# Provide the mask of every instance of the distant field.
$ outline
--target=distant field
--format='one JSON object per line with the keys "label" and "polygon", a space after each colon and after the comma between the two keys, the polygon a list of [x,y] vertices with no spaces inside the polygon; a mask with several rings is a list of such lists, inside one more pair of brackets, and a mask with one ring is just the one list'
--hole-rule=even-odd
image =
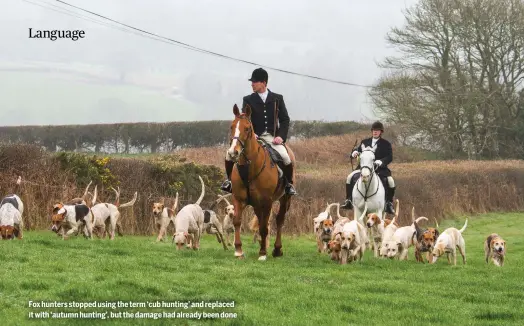
{"label": "distant field", "polygon": [[[249,236],[243,237],[246,260],[235,260],[232,249],[225,253],[212,235],[205,235],[202,249],[198,252],[187,250],[178,253],[170,243],[154,243],[154,236],[144,237],[131,236],[117,237],[115,241],[101,240],[86,241],[81,237],[63,241],[50,231],[26,232],[23,241],[1,241],[0,262],[4,277],[0,285],[0,314],[3,326],[29,324],[29,312],[79,312],[79,309],[29,308],[28,301],[90,302],[97,301],[172,302],[235,301],[235,307],[216,309],[212,312],[237,313],[237,319],[217,319],[217,325],[349,325],[520,325],[524,322],[522,270],[524,266],[524,230],[522,226],[523,214],[489,214],[471,217],[465,233],[467,264],[463,265],[459,255],[456,266],[448,266],[445,256],[434,265],[416,263],[411,248],[408,261],[379,260],[372,257],[372,252],[367,251],[363,262],[340,266],[331,261],[327,255],[317,253],[313,236],[283,237],[284,256],[277,259],[271,257],[265,262],[257,262],[258,246],[252,243]],[[506,264],[502,269],[484,263],[483,240],[490,232],[497,232],[507,240],[508,254]],[[111,319],[102,322],[113,325],[135,324],[146,325],[184,324],[191,325],[202,324],[202,320]],[[213,311],[199,308],[115,308],[82,309],[82,312],[182,312]],[[94,319],[43,319],[38,325],[86,325],[95,323]],[[440,230],[453,226],[461,229],[464,223],[464,216],[456,220],[443,221]]]}
{"label": "distant field", "polygon": [[199,107],[185,100],[171,98],[161,93],[133,86],[113,84],[104,84],[94,81],[82,80],[69,74],[1,71],[0,76],[0,119],[3,125],[10,125],[16,120],[22,121],[26,124],[42,125],[47,124],[78,124],[99,123],[102,115],[106,121],[122,122],[129,121],[175,121],[198,120],[200,112]]}

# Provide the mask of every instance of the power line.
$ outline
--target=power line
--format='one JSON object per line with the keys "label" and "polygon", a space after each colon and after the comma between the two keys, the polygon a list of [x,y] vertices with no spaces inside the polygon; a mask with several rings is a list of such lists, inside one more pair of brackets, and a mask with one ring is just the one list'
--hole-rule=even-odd
{"label": "power line", "polygon": [[[60,6],[55,5],[42,1],[41,2],[47,5],[39,4],[29,0],[21,0],[23,1],[40,7],[46,9],[77,18],[95,23],[100,25],[118,30],[140,36],[161,42],[168,44],[173,44],[165,40],[154,37],[147,35],[141,34],[135,31],[120,27],[116,25],[91,18],[71,10],[65,8]],[[52,6],[59,9],[55,9],[46,6]]]}
{"label": "power line", "polygon": [[105,16],[82,8],[60,0],[54,0],[64,5],[65,5],[90,14],[112,22],[117,24],[154,37],[155,40],[166,40],[170,42],[169,44],[177,45],[187,49],[219,57],[225,59],[231,60],[265,68],[268,69],[292,75],[300,76],[304,77],[328,82],[350,86],[369,88],[374,86],[353,83],[336,80],[305,74],[295,72],[265,65],[242,59],[236,58],[226,55],[204,49],[179,41],[150,32],[144,30],[115,20]]}

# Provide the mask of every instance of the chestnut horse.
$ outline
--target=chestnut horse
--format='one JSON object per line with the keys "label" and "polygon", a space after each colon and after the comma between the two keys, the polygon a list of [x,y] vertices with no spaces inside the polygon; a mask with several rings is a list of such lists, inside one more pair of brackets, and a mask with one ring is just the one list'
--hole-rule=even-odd
{"label": "chestnut horse", "polygon": [[[285,183],[280,180],[277,165],[272,163],[268,150],[258,142],[250,119],[252,110],[248,104],[245,108],[245,113],[240,113],[236,103],[233,109],[235,117],[231,125],[230,147],[227,152],[235,163],[231,176],[232,190],[232,199],[235,212],[233,223],[235,230],[235,257],[244,258],[240,233],[242,213],[247,205],[252,205],[259,222],[260,243],[259,260],[266,260],[266,239],[268,235],[269,219],[273,202],[279,201],[280,205],[279,210],[276,216],[277,232],[272,255],[278,257],[283,255],[281,237],[282,227],[285,219],[285,215],[289,209],[291,197],[285,193]],[[290,148],[286,146],[291,160],[291,164],[295,164],[295,157]],[[295,178],[293,172],[293,184]]]}

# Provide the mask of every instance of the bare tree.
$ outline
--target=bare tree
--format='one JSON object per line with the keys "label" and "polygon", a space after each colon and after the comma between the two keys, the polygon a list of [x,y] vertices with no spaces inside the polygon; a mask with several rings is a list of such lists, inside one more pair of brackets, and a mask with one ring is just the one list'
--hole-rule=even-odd
{"label": "bare tree", "polygon": [[524,154],[521,141],[516,132],[517,123],[522,117],[522,92],[524,77],[524,2],[520,0],[421,0],[417,5],[405,11],[406,25],[402,28],[393,28],[387,36],[387,41],[398,49],[401,55],[397,57],[389,57],[380,65],[389,71],[369,93],[379,115],[404,126],[406,131],[416,135],[415,139],[435,146],[450,157],[468,156],[472,158],[501,156],[512,157]]}

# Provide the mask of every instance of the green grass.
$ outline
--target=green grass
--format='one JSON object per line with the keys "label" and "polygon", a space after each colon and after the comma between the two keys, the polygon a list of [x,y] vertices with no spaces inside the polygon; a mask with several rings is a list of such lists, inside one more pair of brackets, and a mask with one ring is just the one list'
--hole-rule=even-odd
{"label": "green grass", "polygon": [[69,75],[33,72],[21,72],[1,71],[0,76],[0,95],[2,106],[0,117],[4,124],[10,124],[15,120],[19,120],[28,125],[101,123],[101,116],[107,122],[137,121],[181,121],[196,120],[200,115],[200,109],[197,105],[184,100],[171,98],[161,93],[130,85],[106,84],[95,82],[87,82]]}
{"label": "green grass", "polygon": [[[490,214],[471,218],[465,231],[467,265],[463,266],[459,257],[457,266],[449,266],[445,258],[432,265],[415,263],[411,249],[408,261],[377,260],[367,251],[363,262],[340,266],[332,262],[327,255],[317,253],[313,237],[284,237],[284,256],[277,259],[270,257],[264,262],[257,261],[258,246],[250,242],[247,234],[243,239],[247,258],[241,261],[234,259],[232,250],[225,253],[212,235],[205,235],[202,249],[198,252],[187,250],[177,252],[170,243],[154,243],[154,237],[118,237],[113,243],[106,240],[85,241],[82,237],[63,241],[50,232],[27,232],[23,241],[2,241],[0,255],[2,278],[0,285],[0,314],[3,325],[40,324],[67,325],[94,324],[92,319],[50,319],[28,320],[28,312],[51,311],[78,311],[78,309],[41,309],[28,307],[28,300],[69,302],[118,301],[235,301],[235,307],[214,310],[238,313],[237,319],[217,319],[214,324],[253,325],[410,325],[420,324],[515,325],[524,323],[524,285],[522,276],[524,245],[523,214],[507,214]],[[507,240],[508,254],[506,265],[500,268],[484,263],[483,241],[490,232],[497,232]],[[203,321],[193,320],[112,319],[98,322],[106,324],[178,324],[197,325]],[[114,312],[132,311],[171,312],[175,310],[189,312],[203,311],[199,308],[185,310],[172,308],[148,309],[116,308]],[[464,218],[442,222],[441,230],[450,226],[463,227]],[[105,308],[83,309],[83,311],[112,311]]]}

